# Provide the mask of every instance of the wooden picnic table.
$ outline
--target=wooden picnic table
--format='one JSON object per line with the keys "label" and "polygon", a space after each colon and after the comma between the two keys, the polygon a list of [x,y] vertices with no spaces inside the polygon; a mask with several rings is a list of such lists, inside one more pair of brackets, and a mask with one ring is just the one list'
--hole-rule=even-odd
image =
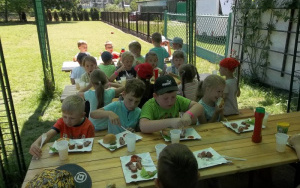
{"label": "wooden picnic table", "polygon": [[[269,116],[269,120],[266,128],[262,132],[262,143],[252,143],[251,138],[253,132],[247,132],[238,134],[227,128],[219,122],[197,126],[193,126],[203,139],[199,140],[193,140],[181,141],[180,143],[187,145],[192,152],[211,147],[221,155],[247,159],[245,161],[232,160],[232,164],[223,164],[208,168],[200,169],[200,179],[204,179],[222,176],[249,171],[282,165],[296,162],[298,159],[294,150],[286,145],[286,151],[282,153],[276,151],[276,146],[275,135],[277,122],[285,121],[290,123],[289,136],[300,132],[299,120],[300,112],[282,114]],[[80,153],[70,153],[68,158],[65,162],[59,160],[58,154],[49,154],[49,147],[54,143],[47,143],[43,148],[43,157],[39,160],[32,160],[30,164],[22,187],[37,174],[44,169],[53,169],[67,163],[75,163],[83,167],[91,176],[93,187],[105,187],[107,183],[115,183],[118,187],[153,187],[154,183],[152,180],[126,184],[125,181],[119,157],[128,155],[149,152],[155,164],[157,164],[156,155],[154,145],[161,143],[171,144],[169,142],[165,142],[159,132],[150,134],[136,133],[144,138],[136,143],[136,150],[132,153],[128,153],[126,147],[121,148],[111,152],[97,142],[106,134],[106,130],[97,134],[94,140],[92,152]]]}
{"label": "wooden picnic table", "polygon": [[[78,62],[70,61],[64,61],[62,67],[62,71],[67,72],[73,71],[71,70],[74,69],[72,68],[79,67],[79,63]],[[97,60],[97,65],[99,66],[102,62],[103,64],[102,60]],[[117,65],[117,61],[114,61],[115,66]]]}

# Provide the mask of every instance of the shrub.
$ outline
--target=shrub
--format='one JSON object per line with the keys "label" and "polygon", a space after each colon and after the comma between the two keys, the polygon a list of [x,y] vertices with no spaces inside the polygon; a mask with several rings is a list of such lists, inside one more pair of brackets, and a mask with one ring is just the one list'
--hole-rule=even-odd
{"label": "shrub", "polygon": [[95,8],[93,8],[90,10],[91,18],[93,21],[98,20],[99,20],[99,11]]}
{"label": "shrub", "polygon": [[60,13],[60,15],[62,19],[62,21],[66,21],[66,13],[63,9]]}
{"label": "shrub", "polygon": [[76,10],[72,10],[72,13],[73,21],[78,21],[78,16]]}
{"label": "shrub", "polygon": [[80,21],[83,21],[83,12],[82,11],[78,11],[78,17]]}
{"label": "shrub", "polygon": [[71,13],[70,12],[66,12],[67,21],[71,21]]}
{"label": "shrub", "polygon": [[52,17],[53,19],[51,12],[51,11],[52,10],[48,9],[46,14],[49,22],[52,22]]}
{"label": "shrub", "polygon": [[85,9],[83,12],[84,19],[85,21],[89,21],[89,14]]}
{"label": "shrub", "polygon": [[54,12],[54,18],[57,23],[59,20],[59,16],[56,10]]}

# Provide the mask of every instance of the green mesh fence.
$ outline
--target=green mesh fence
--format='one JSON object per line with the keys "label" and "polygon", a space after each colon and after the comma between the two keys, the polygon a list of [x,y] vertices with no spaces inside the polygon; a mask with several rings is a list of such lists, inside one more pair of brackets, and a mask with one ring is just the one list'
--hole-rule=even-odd
{"label": "green mesh fence", "polygon": [[[195,28],[196,32],[196,50],[197,56],[201,57],[210,61],[211,62],[219,62],[219,60],[225,57],[225,53],[227,32],[228,16],[219,16],[205,15],[201,16],[197,15],[196,18],[196,24]],[[186,14],[179,14],[167,13],[167,33],[165,33],[166,37],[171,40],[175,37],[181,37],[184,42],[184,50],[187,44],[186,37]]]}

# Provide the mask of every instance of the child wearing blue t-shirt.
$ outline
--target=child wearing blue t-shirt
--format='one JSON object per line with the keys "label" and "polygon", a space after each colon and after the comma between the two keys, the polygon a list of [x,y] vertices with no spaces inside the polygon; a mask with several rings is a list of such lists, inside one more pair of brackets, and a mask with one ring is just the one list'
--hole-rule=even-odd
{"label": "child wearing blue t-shirt", "polygon": [[143,95],[145,90],[145,84],[141,80],[134,78],[126,82],[125,89],[122,95],[125,100],[114,102],[100,109],[91,112],[91,117],[96,119],[100,119],[107,118],[111,121],[108,122],[108,133],[117,134],[122,132],[125,130],[121,126],[125,127],[128,130],[133,132],[139,130],[139,119],[141,110],[138,106]]}
{"label": "child wearing blue t-shirt", "polygon": [[157,32],[156,32],[152,34],[152,42],[154,46],[155,47],[149,50],[152,51],[156,53],[158,58],[158,65],[157,65],[161,70],[165,71],[166,69],[164,59],[169,57],[170,56],[169,54],[164,47],[161,46],[162,38],[161,39],[161,34]]}
{"label": "child wearing blue t-shirt", "polygon": [[[97,109],[102,108],[110,103],[111,103],[113,98],[117,98],[124,89],[124,87],[119,84],[109,82],[104,72],[99,69],[95,69],[91,74],[90,79],[91,84],[94,88],[96,90],[89,90],[85,92],[79,92],[78,94],[90,103],[90,112],[91,112]],[[89,116],[90,121],[92,122],[94,126],[96,131],[107,129],[108,124],[108,120],[107,119],[97,120],[99,119],[94,119]],[[116,89],[109,89],[110,86],[112,86]]]}

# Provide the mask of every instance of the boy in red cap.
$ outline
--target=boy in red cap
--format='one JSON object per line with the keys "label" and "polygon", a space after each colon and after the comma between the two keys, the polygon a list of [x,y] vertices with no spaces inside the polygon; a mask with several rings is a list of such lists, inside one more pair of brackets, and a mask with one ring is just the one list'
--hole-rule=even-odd
{"label": "boy in red cap", "polygon": [[234,75],[236,69],[240,64],[236,59],[232,58],[226,58],[220,61],[220,67],[219,71],[221,76],[225,76],[226,82],[226,86],[224,90],[224,102],[225,100],[224,109],[224,115],[230,115],[239,114],[238,107],[237,99],[240,95],[240,89],[238,85],[238,80]]}

